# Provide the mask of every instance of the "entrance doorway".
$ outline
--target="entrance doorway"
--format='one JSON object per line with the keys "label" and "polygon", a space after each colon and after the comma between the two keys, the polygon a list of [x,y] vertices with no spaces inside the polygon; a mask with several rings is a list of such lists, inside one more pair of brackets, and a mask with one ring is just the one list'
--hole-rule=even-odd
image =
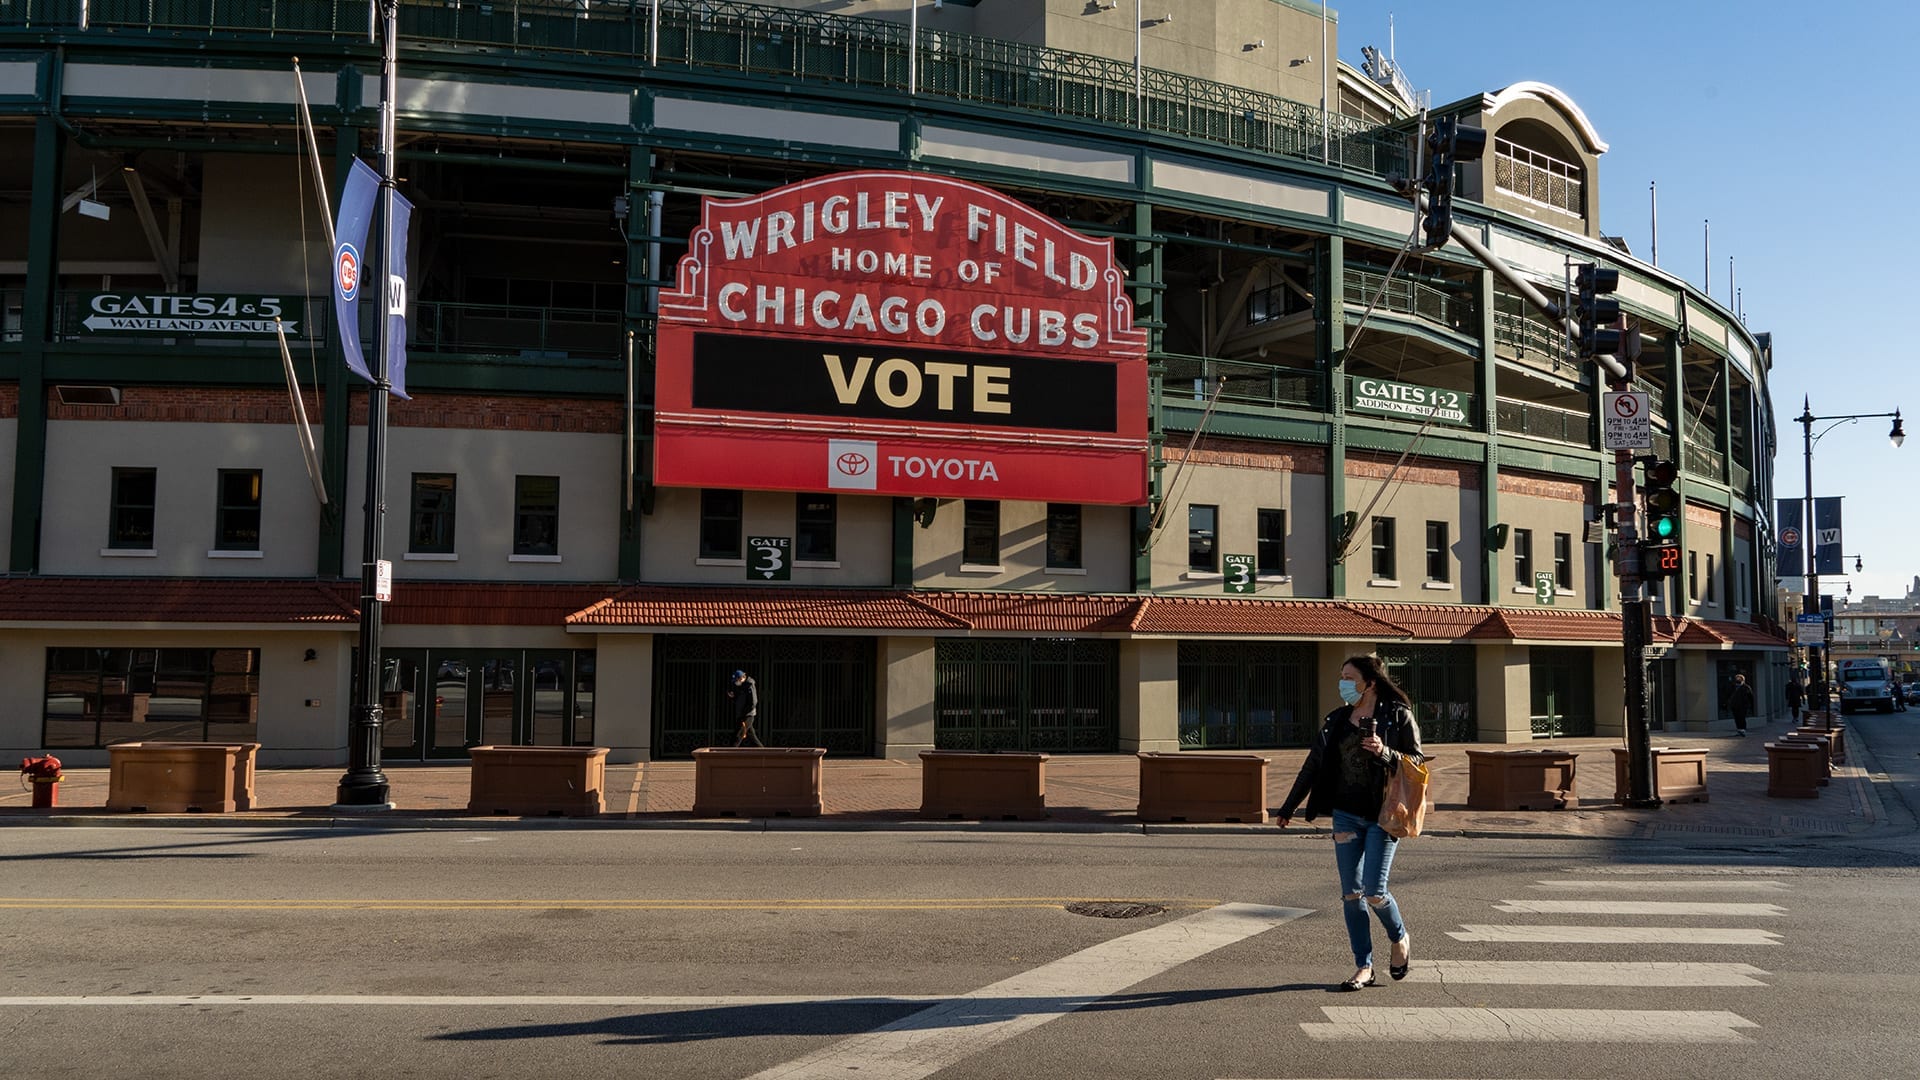
{"label": "entrance doorway", "polygon": [[582,746],[594,743],[595,652],[587,650],[391,649],[383,651],[381,698],[385,714],[382,741],[382,760],[411,761],[465,758],[473,745]]}

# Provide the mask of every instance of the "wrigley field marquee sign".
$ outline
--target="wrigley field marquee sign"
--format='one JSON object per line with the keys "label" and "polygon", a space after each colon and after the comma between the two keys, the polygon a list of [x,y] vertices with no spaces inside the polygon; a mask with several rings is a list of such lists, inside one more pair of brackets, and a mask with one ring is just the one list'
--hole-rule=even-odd
{"label": "wrigley field marquee sign", "polygon": [[1109,240],[1087,239],[999,192],[954,179],[893,171],[860,171],[827,176],[736,201],[709,198],[677,271],[677,289],[662,295],[657,347],[655,482],[660,485],[1142,505],[1147,500],[1147,332],[1136,328]]}
{"label": "wrigley field marquee sign", "polygon": [[186,336],[219,335],[243,337],[274,337],[276,316],[288,337],[299,337],[303,298],[265,295],[137,293],[133,292],[96,292],[82,294],[78,325],[69,332],[93,335],[114,334],[162,334]]}
{"label": "wrigley field marquee sign", "polygon": [[1434,388],[1369,377],[1352,377],[1349,381],[1348,407],[1351,411],[1384,415],[1400,419],[1425,421],[1430,418],[1435,422],[1453,425],[1470,425],[1470,394],[1459,391]]}

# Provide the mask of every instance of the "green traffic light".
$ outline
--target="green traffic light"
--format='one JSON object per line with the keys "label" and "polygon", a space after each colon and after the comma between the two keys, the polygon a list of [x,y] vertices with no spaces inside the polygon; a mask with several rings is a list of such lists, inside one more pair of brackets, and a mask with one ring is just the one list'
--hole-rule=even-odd
{"label": "green traffic light", "polygon": [[1653,530],[1656,537],[1660,539],[1668,539],[1673,537],[1677,530],[1677,523],[1673,517],[1662,516],[1655,519],[1653,523]]}

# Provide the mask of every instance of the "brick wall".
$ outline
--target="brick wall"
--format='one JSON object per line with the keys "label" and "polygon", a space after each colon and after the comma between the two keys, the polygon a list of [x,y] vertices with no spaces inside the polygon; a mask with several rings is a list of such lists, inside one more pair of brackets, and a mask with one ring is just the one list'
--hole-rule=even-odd
{"label": "brick wall", "polygon": [[[294,418],[285,389],[122,386],[120,406],[62,405],[52,387],[47,392],[47,415],[50,420],[77,421],[103,421],[120,420],[162,422],[292,424]],[[318,424],[322,402],[320,391],[303,391],[309,422]]]}
{"label": "brick wall", "polygon": [[[1280,444],[1202,436],[1191,454],[1191,462],[1196,465],[1210,465],[1325,475],[1326,470],[1326,453],[1324,447],[1290,444]],[[1169,465],[1188,459],[1186,439],[1175,433],[1169,435],[1163,454]]]}
{"label": "brick wall", "polygon": [[[391,427],[618,434],[621,430],[621,402],[489,395],[420,394],[412,400],[391,399],[388,414]],[[283,389],[123,386],[120,406],[66,406],[48,389],[48,419],[87,421],[128,420],[158,422],[289,424],[294,420],[288,397]],[[0,418],[17,416],[18,386],[0,387]],[[309,422],[319,426],[324,394],[316,390],[303,391]],[[365,425],[366,396],[351,394],[351,423]]]}
{"label": "brick wall", "polygon": [[1725,528],[1723,512],[1717,509],[1689,502],[1685,508],[1686,523],[1691,526],[1698,526],[1717,530]]}
{"label": "brick wall", "polygon": [[[410,401],[392,399],[388,408],[389,423],[392,427],[620,434],[622,402],[612,401],[504,396],[419,394]],[[366,420],[366,398],[355,394],[350,405],[351,423],[364,424]]]}
{"label": "brick wall", "polygon": [[[1424,459],[1415,455],[1408,457],[1397,474],[1397,481],[1421,485],[1453,487],[1464,490],[1480,490],[1480,466],[1474,464]],[[1400,457],[1396,454],[1381,454],[1365,451],[1349,451],[1346,464],[1346,475],[1353,478],[1384,479],[1394,474],[1394,464]]]}
{"label": "brick wall", "polygon": [[0,385],[0,419],[18,418],[19,388],[17,384]]}
{"label": "brick wall", "polygon": [[1502,471],[1499,475],[1499,493],[1571,502],[1588,505],[1594,501],[1597,486],[1596,482],[1524,472]]}

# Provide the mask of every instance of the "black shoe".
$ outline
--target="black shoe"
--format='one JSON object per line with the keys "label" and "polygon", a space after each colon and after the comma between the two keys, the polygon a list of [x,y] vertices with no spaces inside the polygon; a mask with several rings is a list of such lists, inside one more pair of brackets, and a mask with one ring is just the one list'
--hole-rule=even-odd
{"label": "black shoe", "polygon": [[1411,956],[1410,947],[1410,934],[1403,934],[1402,940],[1396,944],[1406,946],[1407,956],[1407,962],[1399,964],[1390,964],[1389,969],[1392,980],[1399,981],[1405,979],[1409,973]]}
{"label": "black shoe", "polygon": [[1341,992],[1355,992],[1364,988],[1377,986],[1377,979],[1370,973],[1364,981],[1357,978],[1352,978],[1339,984],[1336,989]]}

